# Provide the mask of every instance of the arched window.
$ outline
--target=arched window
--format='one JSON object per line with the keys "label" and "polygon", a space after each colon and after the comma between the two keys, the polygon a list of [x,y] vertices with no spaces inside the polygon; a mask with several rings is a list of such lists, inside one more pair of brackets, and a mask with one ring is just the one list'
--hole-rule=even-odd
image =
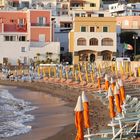
{"label": "arched window", "polygon": [[95,38],[91,38],[89,41],[89,45],[92,46],[97,46],[98,44],[98,39]]}
{"label": "arched window", "polygon": [[86,39],[84,38],[79,38],[77,41],[77,45],[83,45],[81,46],[86,45]]}
{"label": "arched window", "polygon": [[103,55],[103,60],[106,61],[112,60],[111,59],[111,52],[109,51],[105,51],[101,52],[102,57]]}
{"label": "arched window", "polygon": [[102,40],[102,45],[105,46],[113,46],[113,40],[110,38],[105,38],[103,39]]}

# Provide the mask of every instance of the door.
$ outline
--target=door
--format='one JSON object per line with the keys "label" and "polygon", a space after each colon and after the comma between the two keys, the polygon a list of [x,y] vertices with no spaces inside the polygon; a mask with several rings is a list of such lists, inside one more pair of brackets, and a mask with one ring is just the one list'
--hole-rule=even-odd
{"label": "door", "polygon": [[95,54],[91,54],[90,57],[90,62],[94,62],[95,60]]}
{"label": "door", "polygon": [[39,42],[45,42],[45,34],[39,34]]}

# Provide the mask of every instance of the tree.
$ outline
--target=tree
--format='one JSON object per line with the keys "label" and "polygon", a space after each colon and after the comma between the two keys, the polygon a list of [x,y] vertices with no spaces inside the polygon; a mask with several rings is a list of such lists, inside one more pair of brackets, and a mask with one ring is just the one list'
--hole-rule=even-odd
{"label": "tree", "polygon": [[35,54],[37,55],[37,59],[39,62],[40,58],[40,53]]}
{"label": "tree", "polygon": [[[138,35],[137,34],[136,32],[132,32],[128,31],[130,32],[124,32],[120,33],[120,42],[122,43],[126,43],[132,45],[134,47],[135,45],[135,40],[133,38],[134,35]],[[138,39],[136,41],[136,48],[137,54],[140,54],[140,50],[138,46],[140,45],[140,39],[138,36]],[[133,50],[133,51],[127,50],[126,49],[125,53],[127,56],[132,56],[133,52],[134,53],[134,49]]]}
{"label": "tree", "polygon": [[120,34],[120,42],[123,43],[127,43],[133,45],[134,45],[133,35],[137,35],[137,33],[135,32],[123,32],[121,33]]}

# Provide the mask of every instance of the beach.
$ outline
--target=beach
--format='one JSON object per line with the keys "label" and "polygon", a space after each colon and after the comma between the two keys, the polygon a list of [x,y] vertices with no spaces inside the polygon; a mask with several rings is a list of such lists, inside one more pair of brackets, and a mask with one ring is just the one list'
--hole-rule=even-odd
{"label": "beach", "polygon": [[[40,108],[30,112],[36,117],[34,121],[30,122],[30,125],[33,126],[32,131],[26,134],[12,137],[6,140],[26,140],[32,140],[30,139],[39,140],[59,140],[57,139],[66,140],[72,140],[75,138],[76,130],[74,124],[74,110],[73,112],[77,99],[77,97],[81,94],[81,90],[77,89],[67,88],[56,85],[49,84],[41,82],[31,82],[33,83],[22,82],[0,81],[0,85],[4,85],[11,86],[9,90],[16,98],[20,98],[29,101],[31,101],[33,105],[37,106]],[[96,98],[95,97],[93,92],[89,92],[87,93],[86,93],[89,99],[90,109],[91,131],[92,133],[96,133],[98,131],[107,127],[107,123],[110,121],[109,114],[107,107],[105,106]],[[51,100],[52,97],[52,102]]]}

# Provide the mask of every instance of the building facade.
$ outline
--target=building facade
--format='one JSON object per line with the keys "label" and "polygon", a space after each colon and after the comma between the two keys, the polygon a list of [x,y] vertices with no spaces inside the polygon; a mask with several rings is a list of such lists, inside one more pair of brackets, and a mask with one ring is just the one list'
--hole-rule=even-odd
{"label": "building facade", "polygon": [[114,55],[115,55],[116,51],[116,18],[110,17],[76,17],[74,21],[73,28],[69,35],[69,49],[70,51],[73,55],[73,63],[75,64],[81,61],[86,61],[93,62],[93,61],[98,59],[103,60],[111,60]]}
{"label": "building facade", "polygon": [[8,59],[11,64],[16,64],[18,58],[21,62],[25,64],[29,64],[30,60],[35,58],[37,53],[43,58],[41,59],[45,59],[45,54],[49,52],[53,54],[53,59],[58,59],[58,57],[60,53],[60,44],[57,42],[52,42],[53,31],[51,19],[51,15],[50,11],[44,10],[27,10],[23,11],[0,11],[0,43],[1,41],[0,48],[0,53],[1,51],[0,59],[0,63],[3,63],[3,59]]}
{"label": "building facade", "polygon": [[126,2],[121,2],[123,3],[118,3],[110,4],[109,7],[109,11],[111,14],[111,16],[136,16],[140,15],[140,3],[131,3],[127,4]]}
{"label": "building facade", "polygon": [[79,10],[94,11],[98,11],[103,5],[102,0],[70,0],[70,10]]}

